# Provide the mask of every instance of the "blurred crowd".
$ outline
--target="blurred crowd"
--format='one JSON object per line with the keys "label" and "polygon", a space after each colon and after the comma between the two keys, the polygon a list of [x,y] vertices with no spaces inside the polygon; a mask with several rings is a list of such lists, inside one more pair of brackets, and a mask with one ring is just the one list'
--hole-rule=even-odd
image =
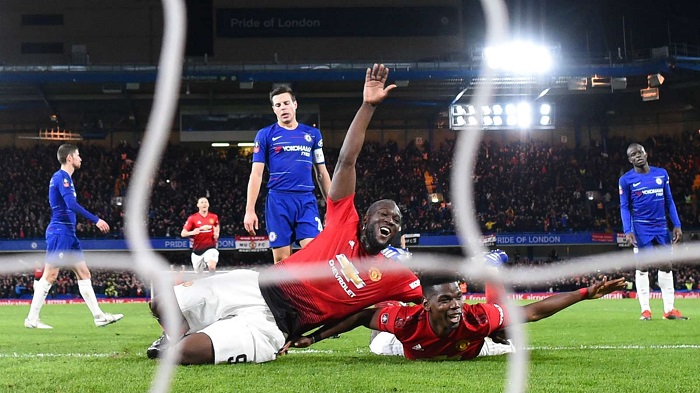
{"label": "blurred crowd", "polygon": [[[148,296],[149,288],[135,275],[129,271],[119,271],[95,269],[91,269],[92,283],[97,297],[120,298],[142,298]],[[32,273],[26,273],[7,275],[0,275],[0,298],[21,298],[30,299],[33,293],[34,281],[41,278],[41,269],[37,269]],[[79,298],[80,293],[76,276],[70,269],[60,270],[57,280],[51,288],[47,299],[58,297]]]}
{"label": "blurred crowd", "polygon": [[[631,140],[608,138],[602,142],[579,148],[539,141],[499,143],[489,139],[481,142],[472,182],[478,223],[483,233],[534,232],[621,231],[617,182],[619,177],[632,168],[626,157],[626,149]],[[403,214],[403,233],[452,234],[456,231],[450,188],[455,141],[447,141],[434,148],[420,137],[402,147],[394,142],[366,143],[358,160],[356,205],[362,214],[375,199],[392,198],[398,203]],[[220,216],[222,237],[246,234],[242,224],[245,206],[246,190],[251,164],[251,151],[243,149],[192,148],[186,145],[169,145],[152,183],[153,190],[148,210],[149,233],[151,237],[178,237],[186,218],[196,211],[196,201],[201,195],[209,198],[212,211]],[[0,208],[5,217],[0,222],[0,239],[24,239],[43,238],[50,216],[47,200],[48,180],[59,167],[56,157],[57,144],[39,144],[27,149],[0,147]],[[113,150],[85,143],[79,145],[83,166],[73,174],[79,203],[108,222],[112,228],[106,236],[80,217],[77,231],[80,238],[124,238],[124,204],[138,148],[121,142]],[[640,141],[648,151],[650,165],[663,167],[669,172],[674,199],[685,231],[700,228],[698,201],[700,191],[700,141],[688,132],[676,137],[660,136]],[[129,274],[118,275],[96,274],[95,285],[100,294],[125,296],[143,292],[143,285]],[[34,280],[30,275],[13,280],[0,276],[0,296],[11,297],[31,289]],[[77,285],[70,274],[63,273],[54,289],[57,294],[77,293]],[[540,289],[565,290],[585,283],[586,278],[552,283]],[[331,174],[337,159],[338,149],[326,148],[326,163]],[[686,276],[676,280],[680,289],[697,277],[690,268]],[[258,201],[258,212],[263,213],[264,186]],[[537,267],[548,261],[520,261]],[[319,195],[320,211],[325,213],[325,203]],[[260,214],[260,228],[265,228],[264,215]]]}
{"label": "blurred crowd", "polygon": [[[501,144],[491,141],[481,142],[473,178],[474,200],[479,224],[483,232],[534,232],[621,231],[617,179],[632,167],[626,157],[627,140],[611,138],[602,143],[575,149],[538,141]],[[403,211],[403,233],[452,234],[455,230],[452,201],[450,197],[454,141],[447,141],[435,149],[419,138],[401,149],[394,141],[383,144],[366,143],[357,165],[358,177],[356,203],[362,213],[372,201],[382,198],[394,199]],[[181,145],[169,145],[154,180],[149,210],[149,231],[151,237],[177,237],[189,214],[196,212],[196,199],[202,195],[209,198],[212,211],[220,216],[222,236],[244,235],[243,222],[247,184],[251,166],[249,150],[194,149]],[[38,145],[30,149],[0,148],[0,161],[5,169],[0,175],[0,207],[5,215],[0,224],[0,239],[42,238],[50,216],[46,195],[50,175],[59,168],[55,155],[57,145]],[[79,202],[109,223],[112,229],[108,237],[123,238],[123,204],[137,150],[126,144],[110,150],[90,145],[80,146],[84,166],[73,174]],[[698,202],[700,191],[700,141],[655,137],[642,142],[648,151],[650,165],[665,167],[670,176],[673,194],[684,229],[699,228]],[[95,227],[81,219],[77,230],[80,238],[102,237]],[[326,148],[327,165],[332,174],[338,150]],[[323,213],[325,202],[318,196]],[[258,207],[260,213],[263,209],[261,196]]]}

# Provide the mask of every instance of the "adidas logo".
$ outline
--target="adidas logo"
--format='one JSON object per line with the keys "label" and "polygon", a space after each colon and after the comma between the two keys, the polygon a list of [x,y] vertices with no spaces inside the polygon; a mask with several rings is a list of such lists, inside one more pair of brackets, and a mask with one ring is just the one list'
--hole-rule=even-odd
{"label": "adidas logo", "polygon": [[423,351],[423,349],[420,344],[417,344],[411,348],[414,350],[419,351]]}

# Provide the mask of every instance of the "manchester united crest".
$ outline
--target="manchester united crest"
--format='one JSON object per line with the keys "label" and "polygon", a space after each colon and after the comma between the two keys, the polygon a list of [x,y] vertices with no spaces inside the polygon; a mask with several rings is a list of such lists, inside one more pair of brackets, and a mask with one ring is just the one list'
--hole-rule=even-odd
{"label": "manchester united crest", "polygon": [[371,281],[375,282],[381,280],[382,276],[382,275],[381,271],[377,268],[375,267],[371,267],[369,270],[368,274]]}
{"label": "manchester united crest", "polygon": [[470,342],[465,340],[461,340],[456,343],[456,349],[459,351],[465,351],[468,347],[470,343],[468,343]]}

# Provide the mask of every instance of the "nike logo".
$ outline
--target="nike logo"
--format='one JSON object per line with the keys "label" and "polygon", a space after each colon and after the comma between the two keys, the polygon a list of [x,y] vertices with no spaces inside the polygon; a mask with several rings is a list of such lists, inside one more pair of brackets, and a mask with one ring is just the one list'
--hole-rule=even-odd
{"label": "nike logo", "polygon": [[641,183],[642,182],[636,182],[638,183],[633,183],[632,186],[635,187],[639,186]]}
{"label": "nike logo", "polygon": [[272,140],[273,142],[281,138],[283,136],[279,136],[275,137],[272,137]]}

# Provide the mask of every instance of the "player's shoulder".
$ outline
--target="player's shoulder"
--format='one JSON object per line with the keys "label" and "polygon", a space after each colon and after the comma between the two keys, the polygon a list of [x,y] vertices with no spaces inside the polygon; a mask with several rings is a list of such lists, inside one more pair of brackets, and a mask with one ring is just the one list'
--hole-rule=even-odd
{"label": "player's shoulder", "polygon": [[628,179],[636,174],[635,170],[634,169],[630,169],[630,170],[624,173],[620,178],[620,182],[626,181]]}
{"label": "player's shoulder", "polygon": [[668,176],[667,170],[661,167],[651,166],[650,167],[650,173],[661,174]]}
{"label": "player's shoulder", "polygon": [[258,130],[256,137],[257,140],[263,139],[267,138],[270,133],[272,132],[275,127],[277,123],[274,123],[269,125]]}

